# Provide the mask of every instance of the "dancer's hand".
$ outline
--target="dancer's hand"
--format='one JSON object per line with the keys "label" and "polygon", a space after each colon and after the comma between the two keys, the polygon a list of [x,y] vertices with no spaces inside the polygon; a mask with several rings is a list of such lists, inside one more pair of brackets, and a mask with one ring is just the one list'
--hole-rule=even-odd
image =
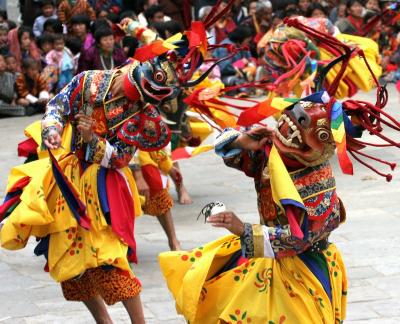
{"label": "dancer's hand", "polygon": [[77,128],[81,135],[84,142],[87,143],[91,142],[93,138],[93,132],[92,128],[95,122],[91,117],[81,113],[80,113],[75,116],[75,119],[78,121]]}
{"label": "dancer's hand", "polygon": [[250,130],[241,134],[231,145],[232,148],[241,148],[247,150],[259,150],[263,148],[267,143],[272,141],[272,139],[274,132],[273,128],[267,127],[259,127]]}
{"label": "dancer's hand", "polygon": [[135,170],[133,173],[138,191],[140,195],[144,196],[146,200],[146,203],[150,198],[150,189],[142,174],[141,170]]}
{"label": "dancer's hand", "polygon": [[243,234],[244,230],[244,225],[242,221],[232,212],[226,211],[227,212],[223,212],[216,214],[215,214],[207,218],[207,222],[212,224],[212,226],[217,227],[221,227],[225,228],[234,234],[240,236]]}
{"label": "dancer's hand", "polygon": [[62,140],[60,135],[58,131],[55,129],[51,127],[47,128],[45,128],[42,134],[43,142],[45,146],[49,149],[58,149],[61,145]]}

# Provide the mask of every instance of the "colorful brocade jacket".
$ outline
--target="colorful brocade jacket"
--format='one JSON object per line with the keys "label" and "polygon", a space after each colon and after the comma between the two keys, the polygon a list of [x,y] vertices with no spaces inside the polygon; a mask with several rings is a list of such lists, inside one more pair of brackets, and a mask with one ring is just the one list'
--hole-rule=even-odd
{"label": "colorful brocade jacket", "polygon": [[80,135],[74,128],[72,149],[80,159],[90,163],[96,163],[107,168],[121,168],[127,166],[132,158],[137,148],[150,151],[160,149],[168,144],[170,137],[170,133],[167,127],[162,121],[156,108],[140,101],[132,102],[123,95],[116,97],[110,91],[112,83],[116,75],[124,72],[120,70],[111,70],[99,71],[95,70],[83,72],[73,78],[71,82],[49,102],[41,124],[44,133],[52,127],[56,127],[60,134],[68,121],[74,127],[75,123],[74,117],[79,113],[83,113],[94,120],[93,131],[95,135],[90,143],[84,144]]}
{"label": "colorful brocade jacket", "polygon": [[302,239],[292,235],[287,218],[273,200],[268,167],[268,157],[266,151],[247,151],[239,149],[230,149],[229,145],[239,136],[240,132],[232,129],[227,129],[216,139],[215,150],[217,154],[223,157],[224,163],[228,166],[239,170],[254,179],[261,225],[252,225],[249,229],[245,227],[244,236],[251,236],[244,240],[242,250],[247,257],[265,257],[280,258],[300,254],[310,249],[322,242],[326,244],[330,232],[337,228],[345,219],[345,211],[341,202],[336,193],[336,186],[331,167],[328,161],[313,167],[301,167],[291,168],[287,167],[290,177],[302,199],[306,209],[299,221],[300,226],[304,234]]}

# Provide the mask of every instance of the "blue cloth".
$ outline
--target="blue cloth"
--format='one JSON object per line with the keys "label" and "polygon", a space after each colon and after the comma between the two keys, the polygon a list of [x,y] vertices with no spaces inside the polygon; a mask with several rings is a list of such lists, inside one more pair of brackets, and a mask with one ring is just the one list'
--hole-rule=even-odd
{"label": "blue cloth", "polygon": [[214,144],[215,146],[215,153],[220,156],[224,158],[232,157],[241,153],[243,149],[236,148],[238,149],[227,149],[226,146],[232,143],[241,133],[238,131],[232,128],[226,128],[222,133],[218,135]]}

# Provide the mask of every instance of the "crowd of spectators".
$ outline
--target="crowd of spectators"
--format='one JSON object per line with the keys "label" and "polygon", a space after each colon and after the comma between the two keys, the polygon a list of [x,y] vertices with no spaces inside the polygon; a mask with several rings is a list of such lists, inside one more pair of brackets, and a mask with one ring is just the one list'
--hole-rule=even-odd
{"label": "crowd of spectators", "polygon": [[[128,58],[133,56],[139,44],[138,40],[130,35],[123,35],[118,27],[119,22],[126,17],[137,20],[144,26],[154,29],[163,39],[183,30],[183,1],[153,0],[133,1],[109,0],[41,0],[40,2],[24,1],[25,5],[21,6],[22,21],[17,23],[8,19],[6,11],[0,11],[0,102],[7,104],[28,107],[27,114],[42,110],[50,97],[64,86],[79,72],[91,69],[112,69],[124,63]],[[375,0],[324,0],[320,1],[304,0],[265,0],[251,1],[235,0],[232,8],[208,32],[210,44],[233,44],[249,48],[220,64],[218,74],[226,85],[234,85],[257,78],[257,67],[260,54],[260,43],[265,35],[273,32],[285,17],[303,16],[308,17],[324,17],[330,20],[340,32],[372,38],[378,43],[382,55],[381,63],[385,71],[384,78],[386,82],[394,82],[400,79],[399,25],[378,23],[366,33],[366,27],[369,21],[381,13],[390,2]],[[192,14],[197,19],[202,19],[212,10],[215,0],[192,1]],[[221,48],[212,54],[217,58],[226,56],[226,49]],[[223,1],[221,8],[226,5],[228,1]]]}

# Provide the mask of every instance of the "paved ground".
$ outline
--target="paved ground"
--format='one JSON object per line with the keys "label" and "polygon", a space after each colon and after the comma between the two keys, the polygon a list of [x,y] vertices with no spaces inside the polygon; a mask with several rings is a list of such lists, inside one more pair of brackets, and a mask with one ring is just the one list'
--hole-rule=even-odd
{"label": "paved ground", "polygon": [[[347,222],[332,235],[332,241],[336,242],[343,254],[347,266],[350,286],[347,323],[355,324],[368,323],[400,323],[400,240],[399,236],[400,222],[400,172],[396,170],[394,179],[390,184],[367,169],[357,166],[355,177],[342,176],[335,165],[339,192],[347,208]],[[44,264],[43,260],[32,255],[33,243],[23,250],[15,252],[0,250],[0,323],[92,323],[91,317],[80,303],[68,303],[63,300],[60,288],[41,270]],[[234,170],[224,167],[219,158],[210,152],[182,163],[185,180],[194,200],[194,204],[187,206],[176,205],[173,210],[178,235],[185,249],[189,249],[224,234],[224,230],[216,230],[195,219],[205,204],[216,199],[222,201],[244,219],[251,222],[257,222],[255,197],[252,187],[252,182]],[[135,271],[142,281],[144,289],[142,296],[147,322],[153,324],[184,323],[183,319],[176,315],[173,302],[161,277],[157,262],[157,255],[167,249],[167,241],[156,219],[143,215],[136,224],[140,262]],[[36,118],[34,117],[0,119],[1,152],[0,157],[0,186],[2,193],[5,189],[7,173],[11,166],[19,162],[16,156],[16,144],[23,138],[22,129]],[[379,156],[400,163],[399,151],[392,150],[368,149]],[[115,323],[127,323],[128,319],[121,305],[109,308]],[[400,119],[399,100],[394,88],[390,88],[391,97],[388,109]],[[360,96],[372,100],[373,94]],[[400,142],[400,135],[395,138]]]}

